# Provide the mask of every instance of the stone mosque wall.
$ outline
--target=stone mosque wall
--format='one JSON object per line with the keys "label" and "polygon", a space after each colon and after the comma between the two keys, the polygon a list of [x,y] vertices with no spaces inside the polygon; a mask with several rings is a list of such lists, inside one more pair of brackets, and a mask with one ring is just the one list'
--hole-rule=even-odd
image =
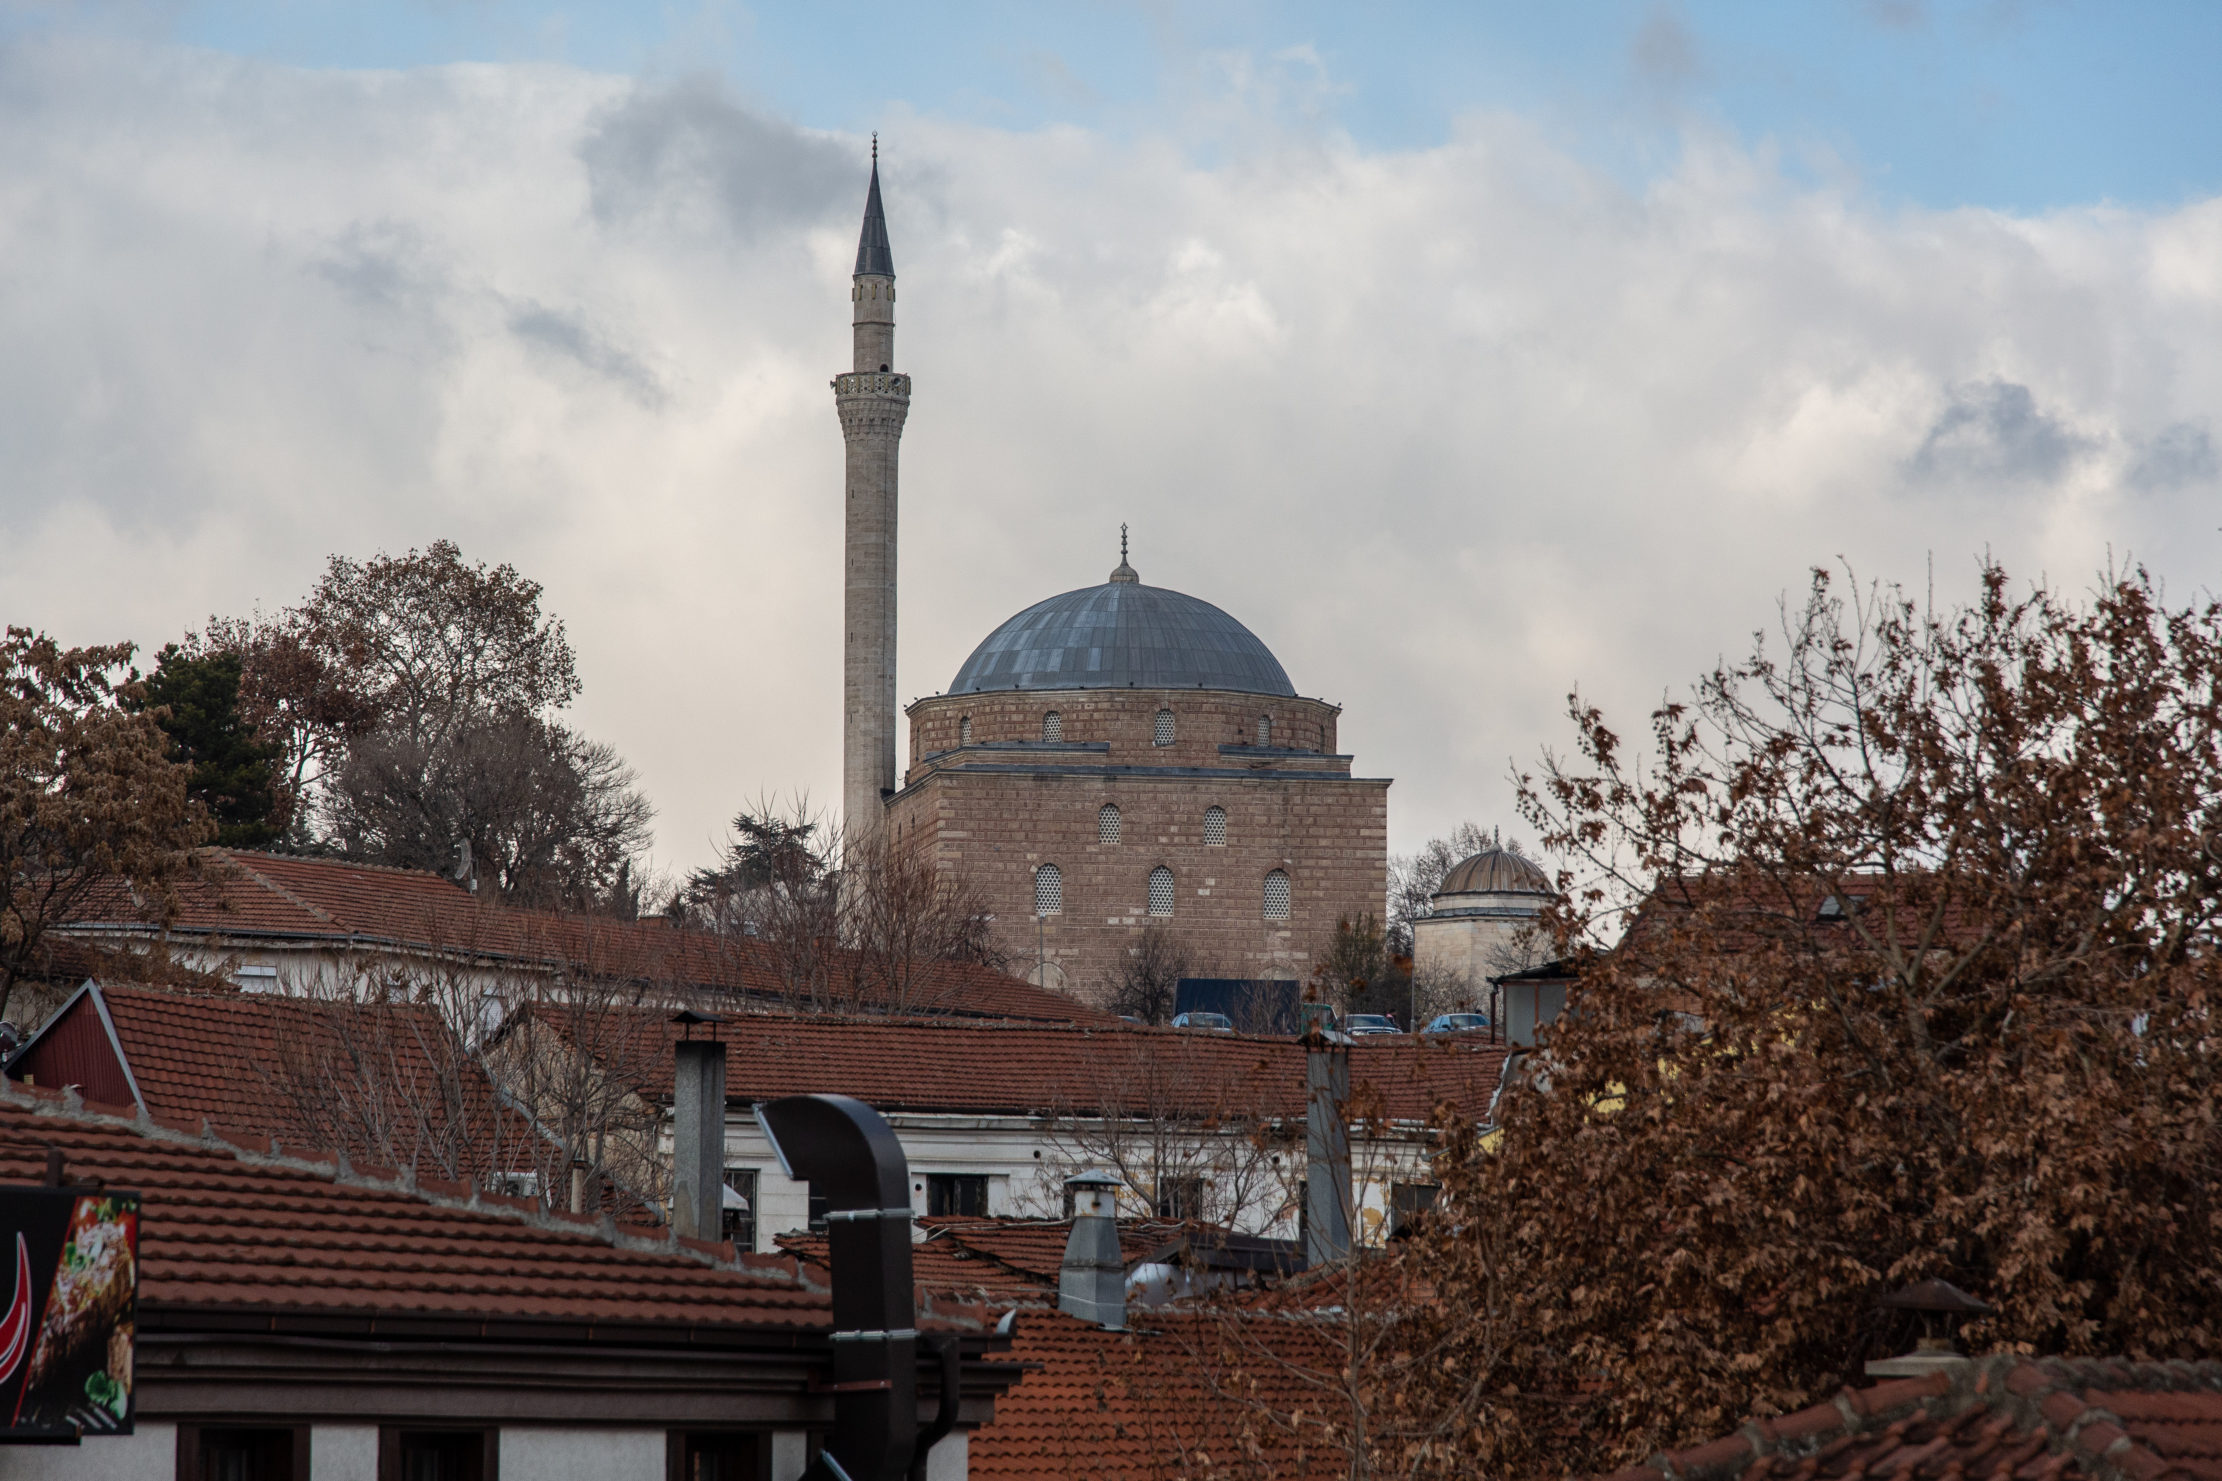
{"label": "stone mosque wall", "polygon": [[[1163,922],[1190,953],[1190,976],[1306,978],[1340,917],[1381,912],[1386,893],[1387,780],[1350,778],[1347,758],[1317,751],[1257,747],[1232,738],[1271,711],[1275,734],[1332,746],[1335,709],[1320,702],[1203,691],[995,691],[922,701],[912,709],[913,769],[887,812],[894,841],[966,876],[988,899],[1015,975],[1035,976],[1037,878],[1044,864],[1058,869],[1058,908],[1039,923],[1048,984],[1093,1000],[1107,993],[1123,959],[1152,922]],[[1170,915],[1151,915],[1151,877],[1161,867],[1171,874]],[[1053,743],[993,737],[1040,735],[1042,715],[1054,708],[1064,740]],[[1160,710],[1175,713],[1174,744],[1154,745]],[[1269,896],[1268,876],[1286,876],[1287,902]],[[956,744],[969,716],[972,744]]]}

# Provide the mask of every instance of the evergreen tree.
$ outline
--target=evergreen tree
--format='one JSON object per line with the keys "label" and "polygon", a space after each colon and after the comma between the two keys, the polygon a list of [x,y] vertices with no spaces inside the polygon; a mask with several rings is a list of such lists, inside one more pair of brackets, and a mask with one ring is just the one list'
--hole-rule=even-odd
{"label": "evergreen tree", "polygon": [[277,748],[261,740],[241,716],[239,702],[243,663],[238,653],[215,651],[193,654],[173,643],[161,649],[155,671],[146,681],[137,707],[156,712],[155,719],[171,742],[172,759],[189,767],[188,795],[204,805],[217,824],[216,843],[225,847],[265,848],[281,837],[283,821],[276,776]]}

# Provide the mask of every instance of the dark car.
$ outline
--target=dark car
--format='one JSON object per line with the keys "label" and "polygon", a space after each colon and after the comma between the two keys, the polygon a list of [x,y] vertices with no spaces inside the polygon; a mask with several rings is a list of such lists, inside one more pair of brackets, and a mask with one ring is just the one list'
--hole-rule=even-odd
{"label": "dark car", "polygon": [[1429,1034],[1486,1031],[1492,1026],[1487,1015],[1471,1012],[1452,1012],[1439,1015],[1426,1026],[1424,1032]]}
{"label": "dark car", "polygon": [[1342,1022],[1343,1031],[1354,1037],[1390,1034],[1402,1034],[1402,1030],[1391,1016],[1383,1014],[1351,1014]]}

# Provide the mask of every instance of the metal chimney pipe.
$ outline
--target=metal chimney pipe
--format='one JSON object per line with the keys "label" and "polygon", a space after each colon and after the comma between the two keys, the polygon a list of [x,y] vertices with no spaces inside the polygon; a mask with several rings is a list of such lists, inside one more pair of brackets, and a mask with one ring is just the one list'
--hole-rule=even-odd
{"label": "metal chimney pipe", "polygon": [[721,1238],[727,1045],[719,1041],[687,1039],[674,1044],[674,1119],[671,1221],[676,1234],[711,1241]]}
{"label": "metal chimney pipe", "polygon": [[1348,1046],[1329,1042],[1317,1027],[1307,1037],[1307,1115],[1305,1213],[1305,1255],[1308,1269],[1346,1259],[1351,1246],[1352,1187],[1347,1108],[1350,1099]]}
{"label": "metal chimney pipe", "polygon": [[846,1096],[807,1094],[757,1106],[756,1115],[786,1176],[808,1182],[813,1195],[825,1199],[832,1284],[834,1425],[813,1474],[858,1481],[900,1481],[910,1468],[918,1429],[916,1371],[918,1339],[912,1266],[910,1185],[905,1154],[887,1122],[870,1106]]}
{"label": "metal chimney pipe", "polygon": [[1125,1266],[1117,1232],[1116,1201],[1119,1179],[1100,1170],[1068,1178],[1065,1185],[1073,1194],[1074,1219],[1060,1268],[1059,1309],[1081,1319],[1115,1331],[1125,1328]]}

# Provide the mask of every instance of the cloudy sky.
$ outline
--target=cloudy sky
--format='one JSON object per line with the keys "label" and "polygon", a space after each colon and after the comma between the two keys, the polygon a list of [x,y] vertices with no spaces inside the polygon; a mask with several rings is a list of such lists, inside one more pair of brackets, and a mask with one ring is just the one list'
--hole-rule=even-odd
{"label": "cloudy sky", "polygon": [[2222,8],[1828,0],[1808,4],[894,6],[176,4],[0,7],[0,616],[75,640],[167,641],[209,617],[298,600],[331,553],[398,552],[443,536],[543,581],[581,656],[579,727],[620,747],[656,802],[662,863],[702,862],[736,806],[765,793],[838,794],[840,439],[826,380],[847,364],[848,291],[869,132],[877,128],[902,301],[897,359],[916,379],[903,460],[901,692],[932,694],[1002,617],[1109,571],[1124,520],[1143,579],[1211,599],[1258,631],[1304,691],[1337,701],[1362,773],[1392,776],[1392,846],[1402,852],[1462,819],[1511,823],[1509,772],[1565,736],[1564,697],[1576,686],[1627,721],[1749,638],[1816,562],[1962,594],[1981,552],[2074,587],[2110,560],[2142,559],[2188,598],[2222,567]]}

